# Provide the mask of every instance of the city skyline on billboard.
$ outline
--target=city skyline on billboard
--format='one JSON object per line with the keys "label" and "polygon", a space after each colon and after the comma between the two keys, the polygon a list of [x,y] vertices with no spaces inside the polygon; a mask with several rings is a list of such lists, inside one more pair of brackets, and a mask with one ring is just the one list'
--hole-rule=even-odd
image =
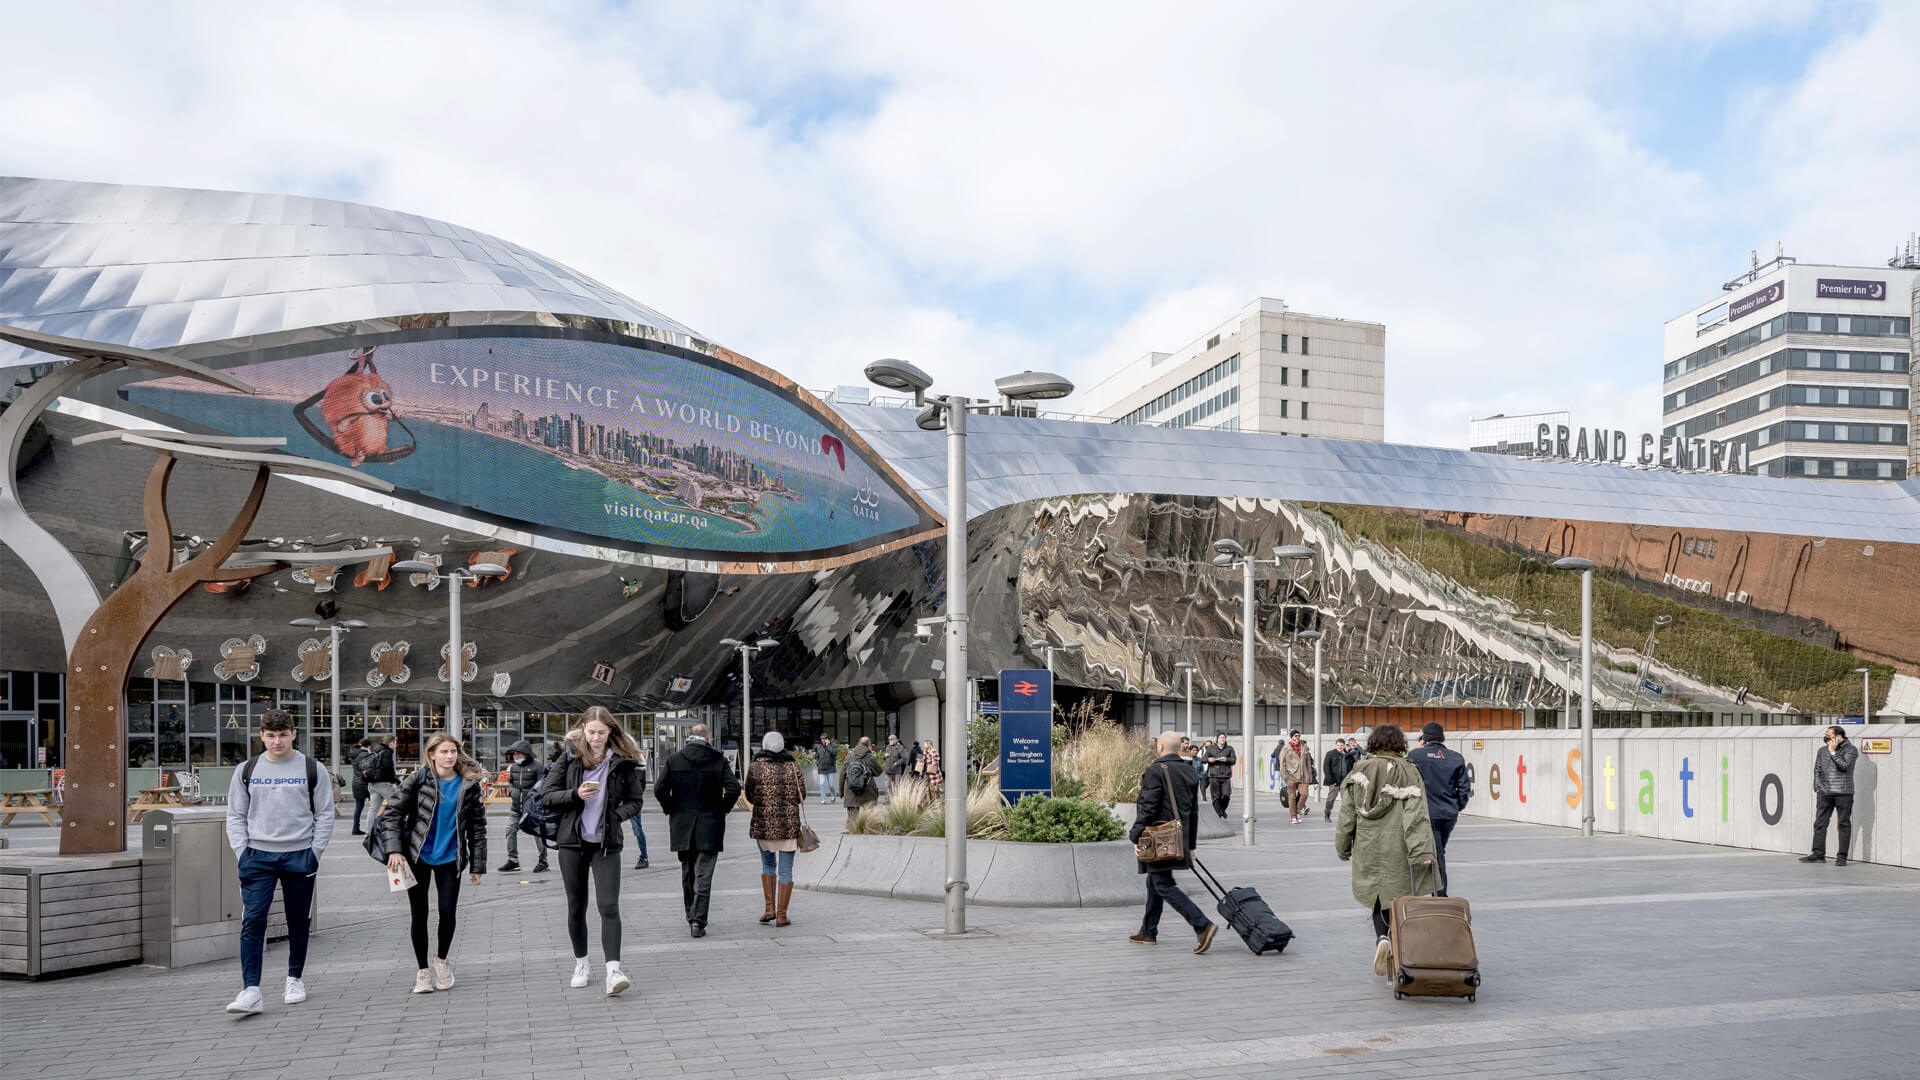
{"label": "city skyline on billboard", "polygon": [[709,357],[661,345],[569,335],[359,339],[322,352],[229,365],[225,369],[256,388],[252,396],[175,377],[132,383],[121,392],[135,405],[229,435],[285,437],[288,452],[365,471],[426,500],[623,546],[697,556],[799,562],[851,552],[928,531],[939,523],[933,514],[832,415],[731,356]]}

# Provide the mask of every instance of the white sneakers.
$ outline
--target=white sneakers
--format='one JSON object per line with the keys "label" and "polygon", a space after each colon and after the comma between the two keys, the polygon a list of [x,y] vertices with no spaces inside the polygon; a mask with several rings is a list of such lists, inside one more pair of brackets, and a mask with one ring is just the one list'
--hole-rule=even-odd
{"label": "white sneakers", "polygon": [[451,989],[455,982],[452,965],[447,959],[435,958],[431,961],[432,967],[434,989],[443,991]]}
{"label": "white sneakers", "polygon": [[412,993],[417,994],[424,994],[433,992],[434,988],[432,972],[425,967],[417,971],[416,978]]}
{"label": "white sneakers", "polygon": [[243,1015],[256,1015],[262,1012],[263,994],[258,986],[249,986],[242,989],[235,999],[226,1006],[226,1012]]}
{"label": "white sneakers", "polygon": [[1391,942],[1388,937],[1380,937],[1377,942],[1374,956],[1373,969],[1375,975],[1384,977],[1392,974],[1392,953]]}
{"label": "white sneakers", "polygon": [[300,978],[290,976],[286,979],[283,991],[283,1003],[291,1005],[305,1001],[307,997],[307,992],[303,982]]}
{"label": "white sneakers", "polygon": [[576,958],[576,964],[569,984],[571,988],[584,988],[590,985],[590,964],[587,958]]}
{"label": "white sneakers", "polygon": [[631,987],[631,980],[626,976],[617,963],[610,963],[607,968],[605,991],[606,996],[610,997],[618,995]]}

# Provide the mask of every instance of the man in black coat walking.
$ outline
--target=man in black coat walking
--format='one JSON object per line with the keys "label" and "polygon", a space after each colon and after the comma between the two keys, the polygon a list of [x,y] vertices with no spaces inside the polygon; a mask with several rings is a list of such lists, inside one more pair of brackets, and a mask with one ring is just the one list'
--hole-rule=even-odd
{"label": "man in black coat walking", "polygon": [[1408,753],[1405,758],[1419,769],[1425,790],[1440,880],[1435,895],[1447,896],[1449,883],[1446,868],[1446,846],[1460,813],[1471,797],[1471,780],[1463,755],[1444,748],[1445,730],[1436,721],[1423,725],[1418,747]]}
{"label": "man in black coat walking", "polygon": [[1233,769],[1237,759],[1236,751],[1228,744],[1226,733],[1218,733],[1214,741],[1209,743],[1202,749],[1200,757],[1205,769],[1208,790],[1214,810],[1219,818],[1224,819],[1231,799]]}
{"label": "man in black coat walking", "polygon": [[349,759],[352,793],[355,805],[352,831],[352,835],[363,835],[362,815],[370,793],[365,767],[373,757],[369,738],[362,737],[350,752]]}
{"label": "man in black coat walking", "polygon": [[1325,789],[1323,816],[1326,820],[1331,821],[1331,810],[1339,794],[1340,786],[1352,766],[1347,751],[1347,740],[1338,739],[1332,748],[1324,756],[1322,767],[1322,783]]}
{"label": "man in black coat walking", "polygon": [[1139,871],[1147,877],[1146,907],[1140,932],[1129,939],[1137,944],[1156,944],[1158,926],[1164,905],[1170,905],[1187,921],[1197,934],[1195,953],[1205,953],[1210,946],[1217,928],[1179,887],[1174,878],[1174,870],[1189,869],[1197,838],[1198,779],[1192,767],[1178,753],[1181,737],[1177,731],[1165,731],[1157,739],[1158,756],[1144,771],[1129,839],[1137,844],[1148,825],[1179,820],[1184,834],[1186,856],[1180,859],[1153,863],[1139,863]]}
{"label": "man in black coat walking", "polygon": [[669,819],[670,847],[680,858],[685,911],[693,938],[705,937],[714,868],[724,845],[726,818],[741,794],[741,786],[726,756],[711,746],[707,725],[697,724],[692,727],[686,745],[666,760],[656,784],[656,798]]}

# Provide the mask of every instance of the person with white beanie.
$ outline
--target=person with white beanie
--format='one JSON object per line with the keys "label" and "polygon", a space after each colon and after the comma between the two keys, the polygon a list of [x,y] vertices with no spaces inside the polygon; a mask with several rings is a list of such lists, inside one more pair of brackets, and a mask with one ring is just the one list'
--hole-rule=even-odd
{"label": "person with white beanie", "polygon": [[804,776],[793,755],[786,750],[784,738],[778,731],[768,731],[749,766],[744,793],[752,806],[750,836],[759,844],[765,911],[758,921],[780,927],[790,926],[787,912],[793,888],[793,863],[802,826],[801,807],[808,796]]}

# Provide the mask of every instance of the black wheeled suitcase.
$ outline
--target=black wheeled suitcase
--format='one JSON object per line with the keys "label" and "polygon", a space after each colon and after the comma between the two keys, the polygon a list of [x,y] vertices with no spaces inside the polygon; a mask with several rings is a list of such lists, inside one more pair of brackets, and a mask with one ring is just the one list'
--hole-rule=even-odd
{"label": "black wheeled suitcase", "polygon": [[1220,915],[1256,955],[1270,952],[1279,953],[1285,950],[1293,935],[1289,927],[1279,919],[1255,889],[1246,886],[1223,891],[1219,881],[1195,856],[1191,861],[1196,875],[1218,902],[1217,908]]}

